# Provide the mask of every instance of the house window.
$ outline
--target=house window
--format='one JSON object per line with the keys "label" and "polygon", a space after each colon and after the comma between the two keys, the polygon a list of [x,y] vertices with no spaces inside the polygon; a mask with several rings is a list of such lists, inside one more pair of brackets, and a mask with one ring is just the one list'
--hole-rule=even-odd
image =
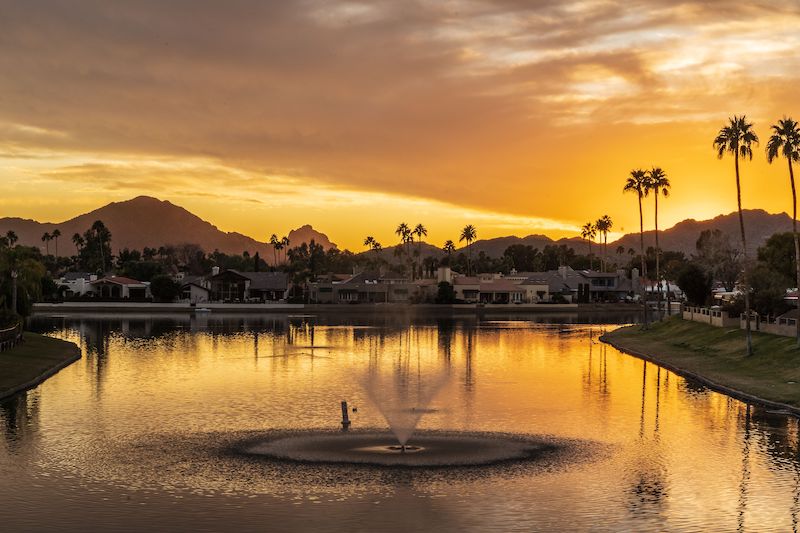
{"label": "house window", "polygon": [[523,297],[522,293],[516,292],[515,292],[511,294],[511,301],[515,303],[521,302],[523,301]]}

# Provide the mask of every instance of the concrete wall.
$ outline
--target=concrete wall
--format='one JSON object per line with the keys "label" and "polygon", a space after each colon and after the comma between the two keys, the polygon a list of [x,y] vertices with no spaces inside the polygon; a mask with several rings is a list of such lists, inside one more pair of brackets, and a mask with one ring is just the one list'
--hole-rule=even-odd
{"label": "concrete wall", "polygon": [[739,324],[739,319],[729,317],[726,311],[701,307],[685,306],[682,313],[683,319],[711,325],[717,327],[737,327]]}

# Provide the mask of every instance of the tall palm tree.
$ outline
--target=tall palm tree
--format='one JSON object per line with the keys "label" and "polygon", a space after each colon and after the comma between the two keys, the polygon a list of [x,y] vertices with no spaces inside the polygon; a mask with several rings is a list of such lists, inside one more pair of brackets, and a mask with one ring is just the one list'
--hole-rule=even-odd
{"label": "tall palm tree", "polygon": [[372,245],[375,243],[375,239],[371,236],[367,236],[362,244],[369,249],[372,249]]}
{"label": "tall palm tree", "polygon": [[46,255],[50,256],[49,255],[49,243],[52,239],[50,233],[46,232],[42,235],[41,239],[43,243],[44,242],[46,246]]}
{"label": "tall palm tree", "polygon": [[460,235],[459,242],[466,241],[467,245],[468,253],[468,269],[467,276],[471,275],[471,266],[472,250],[470,246],[473,241],[477,238],[477,231],[475,227],[471,224],[464,227]]}
{"label": "tall palm tree", "polygon": [[719,131],[713,143],[719,159],[723,158],[726,152],[734,155],[737,193],[737,201],[741,235],[743,257],[745,266],[743,280],[745,299],[747,355],[753,355],[751,326],[750,291],[747,261],[747,252],[746,239],[741,200],[741,187],[739,167],[739,157],[752,159],[752,145],[759,142],[757,135],[753,130],[753,124],[748,122],[745,115],[738,116],[734,115]]}
{"label": "tall palm tree", "polygon": [[58,257],[58,239],[61,235],[61,233],[59,229],[55,229],[51,234],[52,239],[55,241],[55,256]]}
{"label": "tall palm tree", "polygon": [[105,273],[105,256],[104,243],[106,236],[108,232],[104,224],[101,220],[98,220],[93,223],[91,227],[91,231],[94,232],[97,240],[101,258],[101,269],[104,275]]}
{"label": "tall palm tree", "polygon": [[[793,119],[785,117],[772,127],[773,133],[767,144],[767,159],[770,164],[781,155],[787,159],[792,194],[793,210],[793,230],[795,254],[796,278],[796,286],[800,291],[800,239],[797,228],[797,200],[796,189],[793,171],[793,162],[800,162],[800,126]],[[800,348],[800,319],[795,321],[797,326],[796,333],[796,341]],[[800,316],[800,296],[796,301],[797,309]]]}
{"label": "tall palm tree", "polygon": [[8,230],[6,234],[6,238],[7,240],[9,248],[13,248],[15,244],[18,240],[18,237],[16,233],[12,230]]}
{"label": "tall palm tree", "polygon": [[597,235],[597,228],[592,222],[588,222],[581,227],[581,237],[587,241],[589,250],[588,255],[590,263],[590,270],[592,270],[592,244],[593,240]]}
{"label": "tall palm tree", "polygon": [[448,260],[448,266],[452,267],[452,262],[451,257],[453,252],[454,253],[456,248],[452,240],[447,240],[443,246],[443,251],[447,254]]}
{"label": "tall palm tree", "polygon": [[413,235],[410,228],[407,224],[403,222],[398,225],[395,231],[395,234],[398,235],[402,252],[407,255],[407,260],[410,260],[410,256],[408,256],[408,252],[407,245],[410,239],[413,239]]}
{"label": "tall palm tree", "polygon": [[660,195],[668,197],[671,185],[664,171],[659,167],[654,167],[648,173],[648,186],[650,190],[654,192],[655,204],[655,217],[656,271],[656,278],[658,290],[659,311],[661,306],[662,292],[660,272],[660,252],[658,222],[658,199]]}
{"label": "tall palm tree", "polygon": [[605,271],[607,270],[607,241],[608,233],[613,226],[613,222],[609,215],[604,215],[596,221],[595,225],[598,231],[603,237],[603,259],[602,270]]}
{"label": "tall palm tree", "polygon": [[[418,245],[418,249],[417,254],[421,262],[421,256],[422,250],[421,252],[422,237],[427,235],[427,230],[422,223],[418,223],[414,228],[413,232],[417,237]],[[421,271],[421,265],[420,268]]]}
{"label": "tall palm tree", "polygon": [[285,263],[287,259],[286,255],[288,251],[290,244],[290,240],[287,236],[283,236],[281,239],[281,249],[286,250],[282,253],[284,254],[283,261]]}
{"label": "tall palm tree", "polygon": [[270,237],[269,243],[272,245],[273,249],[274,265],[277,265],[278,260],[277,259],[277,252],[279,248],[277,247],[280,245],[280,241],[277,236],[277,235],[273,233]]}
{"label": "tall palm tree", "polygon": [[635,169],[630,172],[622,192],[635,192],[637,195],[639,211],[640,225],[640,243],[641,265],[641,273],[642,279],[646,279],[646,264],[644,249],[643,226],[643,213],[642,202],[643,198],[649,194],[650,189],[648,176],[647,172],[641,169]]}
{"label": "tall palm tree", "polygon": [[80,249],[84,246],[85,242],[84,238],[78,233],[76,232],[72,237],[72,241],[74,244],[76,248],[76,254],[80,254]]}

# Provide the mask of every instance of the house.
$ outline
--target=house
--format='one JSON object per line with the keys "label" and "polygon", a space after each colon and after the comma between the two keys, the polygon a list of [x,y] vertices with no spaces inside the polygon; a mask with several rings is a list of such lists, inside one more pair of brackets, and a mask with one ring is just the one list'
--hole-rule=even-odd
{"label": "house", "polygon": [[144,300],[152,297],[148,282],[143,282],[122,276],[112,276],[114,275],[95,280],[90,282],[90,288],[88,292],[99,298],[120,299],[135,299]]}
{"label": "house", "polygon": [[405,303],[414,299],[421,287],[409,282],[404,278],[393,276],[385,276],[375,272],[362,272],[346,276],[338,275],[329,275],[321,276],[310,285],[310,301],[317,303]]}
{"label": "house", "polygon": [[210,300],[210,291],[205,282],[204,278],[200,276],[184,276],[179,280],[180,286],[180,299],[192,303],[202,303]]}
{"label": "house", "polygon": [[97,275],[86,272],[68,272],[56,281],[59,293],[65,297],[78,296],[82,296],[90,292],[91,287],[90,283],[97,280]]}
{"label": "house", "polygon": [[203,285],[209,292],[209,300],[213,301],[236,302],[280,301],[285,299],[289,290],[288,275],[282,272],[242,272],[230,269],[222,272],[212,273]]}

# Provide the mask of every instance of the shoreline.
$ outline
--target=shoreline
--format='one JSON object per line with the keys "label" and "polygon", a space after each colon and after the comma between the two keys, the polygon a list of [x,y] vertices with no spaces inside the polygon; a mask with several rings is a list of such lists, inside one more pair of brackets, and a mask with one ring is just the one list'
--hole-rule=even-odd
{"label": "shoreline", "polygon": [[0,401],[6,400],[20,393],[34,388],[66,367],[81,359],[82,355],[79,347],[73,343],[29,332],[24,332],[24,342],[10,350],[0,353]]}
{"label": "shoreline", "polygon": [[269,314],[316,313],[398,313],[411,312],[451,314],[533,313],[601,313],[614,312],[637,313],[641,312],[641,307],[634,304],[438,304],[363,303],[359,304],[242,304],[208,303],[198,304],[194,307],[187,303],[108,302],[65,302],[61,303],[34,303],[33,308],[34,314],[93,312],[92,313],[201,313],[259,313]]}
{"label": "shoreline", "polygon": [[[689,369],[671,360],[675,358],[663,354],[653,354],[651,349],[647,352],[632,346],[631,338],[624,336],[634,331],[640,331],[638,325],[631,325],[622,327],[601,336],[599,340],[624,353],[659,366],[684,378],[698,383],[716,392],[721,393],[745,403],[761,406],[785,414],[800,418],[800,405],[794,405],[780,400],[767,398],[763,396],[723,382],[725,379],[712,378],[697,371]],[[662,341],[660,346],[656,347],[668,352],[670,347]],[[701,324],[699,326],[719,330],[723,329]],[[769,357],[769,354],[755,354],[753,357]],[[712,358],[707,353],[699,357]],[[800,380],[798,382],[798,395],[800,395]],[[800,350],[797,355],[800,359]]]}

